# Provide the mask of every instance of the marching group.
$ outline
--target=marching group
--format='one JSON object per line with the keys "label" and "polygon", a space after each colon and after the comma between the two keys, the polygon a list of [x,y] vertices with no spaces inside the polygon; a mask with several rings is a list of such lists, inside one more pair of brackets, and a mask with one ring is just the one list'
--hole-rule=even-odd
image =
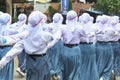
{"label": "marching group", "polygon": [[120,28],[119,17],[115,15],[114,16],[102,15],[98,15],[94,24],[93,22],[94,18],[87,13],[83,13],[82,15],[78,16],[76,12],[73,10],[67,12],[66,19],[66,24],[62,24],[63,20],[63,16],[59,13],[55,13],[52,18],[52,22],[50,23],[46,23],[47,19],[47,16],[39,11],[33,11],[28,17],[28,24],[26,24],[26,22],[27,18],[25,14],[21,13],[18,17],[18,22],[11,24],[11,16],[7,13],[0,12],[0,80],[13,80],[13,75],[14,65],[13,58],[18,55],[19,63],[19,69],[25,73],[27,74],[26,79],[27,80],[110,80],[111,75],[113,72],[116,79],[119,76],[120,72]]}

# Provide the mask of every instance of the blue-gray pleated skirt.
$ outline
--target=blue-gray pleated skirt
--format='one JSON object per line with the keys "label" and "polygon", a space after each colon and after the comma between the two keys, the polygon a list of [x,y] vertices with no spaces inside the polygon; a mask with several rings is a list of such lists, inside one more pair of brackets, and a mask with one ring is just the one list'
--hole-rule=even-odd
{"label": "blue-gray pleated skirt", "polygon": [[[3,69],[0,70],[0,80],[13,80],[14,66],[14,61],[12,59],[10,62],[5,65]],[[6,56],[6,53],[13,47],[11,46],[2,46],[4,47],[0,47],[0,60],[5,54]]]}
{"label": "blue-gray pleated skirt", "polygon": [[21,70],[22,72],[26,73],[26,52],[24,50],[17,56],[18,58],[18,66]]}
{"label": "blue-gray pleated skirt", "polygon": [[97,58],[96,59],[98,72],[99,74],[99,78],[102,77],[103,77],[103,80],[110,80],[111,73],[113,68],[113,52],[111,44],[111,42],[97,42],[96,45],[96,56]]}
{"label": "blue-gray pleated skirt", "polygon": [[62,79],[60,80],[80,80],[79,75],[80,77],[81,72],[80,74],[81,64],[81,51],[79,45],[77,46],[70,47],[64,46],[63,45],[62,52],[60,54],[60,60],[61,64],[60,62],[62,69],[61,67],[62,75]]}
{"label": "blue-gray pleated skirt", "polygon": [[96,44],[88,43],[80,43],[81,53],[81,63],[82,61],[81,66],[81,72],[80,79],[78,80],[99,80],[97,69],[96,60],[95,45]]}
{"label": "blue-gray pleated skirt", "polygon": [[114,74],[115,76],[119,76],[120,74],[120,46],[119,42],[111,42],[113,50],[114,56],[113,66]]}
{"label": "blue-gray pleated skirt", "polygon": [[61,72],[61,66],[60,59],[60,55],[62,52],[63,47],[63,43],[59,40],[52,48],[48,49],[47,53],[48,57],[48,62],[50,74],[50,76],[54,75],[58,75],[62,77]]}
{"label": "blue-gray pleated skirt", "polygon": [[41,56],[37,56],[33,55],[33,56],[26,54],[26,63],[27,75],[26,80],[50,80],[49,74],[48,61],[47,63],[48,59],[48,55]]}

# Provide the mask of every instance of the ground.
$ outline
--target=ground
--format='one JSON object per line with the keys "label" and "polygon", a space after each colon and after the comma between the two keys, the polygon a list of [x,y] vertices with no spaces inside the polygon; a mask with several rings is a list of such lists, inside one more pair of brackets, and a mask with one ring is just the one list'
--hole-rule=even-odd
{"label": "ground", "polygon": [[17,56],[14,60],[14,79],[12,80],[26,80],[25,77],[21,77],[16,71],[16,70],[18,67],[18,61]]}

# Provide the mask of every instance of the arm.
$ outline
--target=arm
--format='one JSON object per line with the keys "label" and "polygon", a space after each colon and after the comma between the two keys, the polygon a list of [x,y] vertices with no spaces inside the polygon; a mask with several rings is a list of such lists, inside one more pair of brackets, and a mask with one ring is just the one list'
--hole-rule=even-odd
{"label": "arm", "polygon": [[0,61],[0,70],[2,68],[11,60],[17,55],[21,52],[22,52],[23,48],[23,46],[22,41],[19,41],[19,42],[15,44],[11,50],[9,51],[8,52]]}
{"label": "arm", "polygon": [[61,31],[57,31],[53,36],[53,40],[48,44],[48,48],[52,47],[53,46],[60,40],[61,36]]}
{"label": "arm", "polygon": [[7,45],[12,45],[21,40],[27,37],[29,33],[28,31],[24,31],[24,32],[13,35],[9,36],[2,36],[0,40],[0,45],[4,45],[2,46]]}

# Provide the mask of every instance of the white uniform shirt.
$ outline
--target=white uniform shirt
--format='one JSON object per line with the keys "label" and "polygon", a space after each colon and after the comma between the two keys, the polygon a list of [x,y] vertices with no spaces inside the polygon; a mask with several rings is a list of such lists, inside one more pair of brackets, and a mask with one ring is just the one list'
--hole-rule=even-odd
{"label": "white uniform shirt", "polygon": [[[25,49],[25,51],[29,54],[35,55],[33,54],[37,55],[46,53],[46,52],[48,48],[47,46],[49,42],[51,42],[53,39],[52,35],[50,33],[41,31],[39,33],[35,34],[36,35],[32,37],[30,36],[29,36],[25,39],[21,40],[15,44],[11,50],[1,59],[0,64],[6,65],[4,64],[6,64],[17,55],[21,52],[22,52],[23,49]],[[31,35],[30,33],[29,35]]]}

